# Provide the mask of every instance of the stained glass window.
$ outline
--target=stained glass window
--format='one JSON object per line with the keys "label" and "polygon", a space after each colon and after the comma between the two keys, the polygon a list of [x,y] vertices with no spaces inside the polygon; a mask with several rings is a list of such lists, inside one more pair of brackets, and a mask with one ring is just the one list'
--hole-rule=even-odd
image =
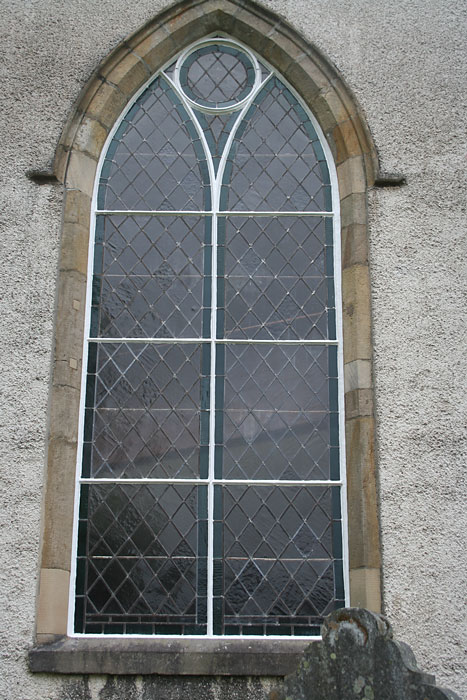
{"label": "stained glass window", "polygon": [[87,357],[78,484],[80,495],[77,527],[74,634],[251,636],[316,636],[323,616],[345,603],[344,582],[342,444],[340,413],[340,320],[335,298],[336,195],[331,193],[330,162],[312,117],[291,88],[247,49],[233,40],[218,37],[198,42],[152,79],[123,116],[106,146],[97,183],[92,272],[89,288]]}

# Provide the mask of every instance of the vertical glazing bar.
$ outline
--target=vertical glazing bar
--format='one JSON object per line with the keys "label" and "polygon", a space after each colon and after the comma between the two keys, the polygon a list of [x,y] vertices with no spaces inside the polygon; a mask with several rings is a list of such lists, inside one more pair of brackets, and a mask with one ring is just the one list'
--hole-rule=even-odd
{"label": "vertical glazing bar", "polygon": [[212,234],[212,278],[211,301],[211,343],[210,410],[209,451],[208,492],[208,550],[207,573],[208,577],[207,586],[207,636],[213,636],[213,559],[214,553],[213,549],[214,529],[214,486],[215,440],[215,420],[216,414],[215,410],[216,382],[216,354],[217,296],[217,219],[218,199],[214,194],[213,199]]}

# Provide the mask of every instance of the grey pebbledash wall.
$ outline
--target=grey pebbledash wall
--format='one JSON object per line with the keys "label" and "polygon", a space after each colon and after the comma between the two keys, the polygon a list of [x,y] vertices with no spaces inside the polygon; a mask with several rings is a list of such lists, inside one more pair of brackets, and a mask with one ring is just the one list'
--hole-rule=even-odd
{"label": "grey pebbledash wall", "polygon": [[[421,667],[461,695],[467,688],[467,675],[462,659],[465,612],[462,608],[465,567],[465,391],[462,385],[467,367],[462,345],[465,332],[465,166],[466,162],[464,65],[467,10],[461,0],[375,1],[276,0],[262,4],[282,17],[333,62],[360,105],[373,136],[383,172],[401,172],[408,178],[406,187],[373,189],[369,192],[370,256],[380,515],[383,559],[383,604],[397,635],[413,647]],[[278,679],[204,678],[122,678],[34,675],[27,668],[27,651],[33,645],[43,496],[49,389],[62,202],[62,187],[49,183],[39,186],[25,176],[29,170],[50,172],[60,135],[82,88],[99,64],[119,42],[170,4],[153,0],[84,0],[52,4],[46,0],[2,0],[3,52],[1,141],[2,145],[2,317],[2,380],[0,432],[2,451],[2,539],[0,572],[2,608],[0,698],[28,700],[98,700],[196,697],[219,700],[267,697]]]}

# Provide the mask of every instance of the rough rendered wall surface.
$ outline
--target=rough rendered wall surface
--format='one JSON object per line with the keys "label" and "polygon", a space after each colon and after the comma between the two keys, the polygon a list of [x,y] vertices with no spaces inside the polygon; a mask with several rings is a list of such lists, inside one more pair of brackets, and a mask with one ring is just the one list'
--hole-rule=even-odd
{"label": "rough rendered wall surface", "polygon": [[[283,16],[334,63],[362,106],[378,149],[383,171],[406,174],[407,187],[372,190],[369,197],[371,262],[378,455],[382,528],[384,606],[398,637],[411,644],[422,667],[461,695],[467,690],[467,673],[462,664],[466,610],[462,608],[465,576],[465,472],[466,434],[465,351],[465,206],[467,150],[465,131],[465,46],[467,11],[463,0],[312,0],[271,0],[263,5]],[[0,604],[2,609],[0,697],[10,700],[108,700],[115,698],[205,698],[266,697],[274,681],[250,681],[245,694],[239,681],[208,682],[192,679],[177,690],[164,680],[126,680],[119,689],[113,680],[34,676],[27,671],[26,652],[33,642],[50,370],[61,207],[60,186],[32,184],[25,171],[50,169],[62,128],[81,89],[93,71],[117,43],[169,4],[158,0],[61,0],[2,0],[2,100],[0,128],[2,155],[1,219],[2,379],[0,396],[1,492]]]}

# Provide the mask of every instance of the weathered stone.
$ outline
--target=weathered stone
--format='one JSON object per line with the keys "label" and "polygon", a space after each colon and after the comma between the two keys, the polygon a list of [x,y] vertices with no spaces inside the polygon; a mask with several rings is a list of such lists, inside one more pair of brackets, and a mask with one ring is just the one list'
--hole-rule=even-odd
{"label": "weathered stone", "polygon": [[29,653],[30,670],[34,672],[49,672],[63,674],[73,674],[77,673],[115,675],[198,676],[224,677],[246,676],[255,677],[275,676],[282,677],[292,672],[296,668],[307,645],[307,640],[298,638],[292,640],[270,639],[206,639],[162,638],[132,639],[123,638],[65,638],[50,644],[34,647]]}
{"label": "weathered stone", "polygon": [[375,467],[374,442],[374,418],[370,416],[355,417],[346,423],[347,492],[348,500],[349,554],[350,570],[365,567],[380,569],[380,554]]}
{"label": "weathered stone", "polygon": [[364,389],[355,389],[346,393],[345,398],[346,417],[349,420],[356,417],[373,415],[373,391],[369,388]]}
{"label": "weathered stone", "polygon": [[365,192],[366,185],[365,178],[365,169],[363,157],[359,156],[353,156],[337,166],[337,170],[339,185],[340,196],[343,199],[352,194]]}
{"label": "weathered stone", "polygon": [[352,699],[377,700],[460,700],[456,693],[436,687],[434,676],[420,672],[413,653],[408,645],[394,641],[391,626],[385,618],[361,608],[350,608],[336,611],[327,618],[322,628],[322,641],[310,644],[306,649],[298,671],[285,679],[285,700],[348,700]]}
{"label": "weathered stone", "polygon": [[37,623],[37,634],[62,635],[66,634],[66,624],[68,608],[69,580],[69,571],[65,571],[61,569],[57,569],[41,568]]}
{"label": "weathered stone", "polygon": [[73,496],[66,484],[68,476],[66,468],[69,464],[76,464],[76,457],[77,447],[76,442],[67,440],[62,437],[52,437],[49,442],[48,451],[48,465],[45,503],[44,508],[44,523],[42,557],[42,567],[46,569],[59,569],[65,571],[70,568],[73,519]]}
{"label": "weathered stone", "polygon": [[74,150],[71,154],[68,161],[68,166],[66,178],[66,187],[69,189],[77,189],[91,197],[93,192],[95,174],[97,166],[97,161],[80,151]]}
{"label": "weathered stone", "polygon": [[350,569],[349,573],[350,593],[350,603],[352,607],[363,607],[377,613],[381,612],[381,572],[379,568],[363,567],[356,569]]}

